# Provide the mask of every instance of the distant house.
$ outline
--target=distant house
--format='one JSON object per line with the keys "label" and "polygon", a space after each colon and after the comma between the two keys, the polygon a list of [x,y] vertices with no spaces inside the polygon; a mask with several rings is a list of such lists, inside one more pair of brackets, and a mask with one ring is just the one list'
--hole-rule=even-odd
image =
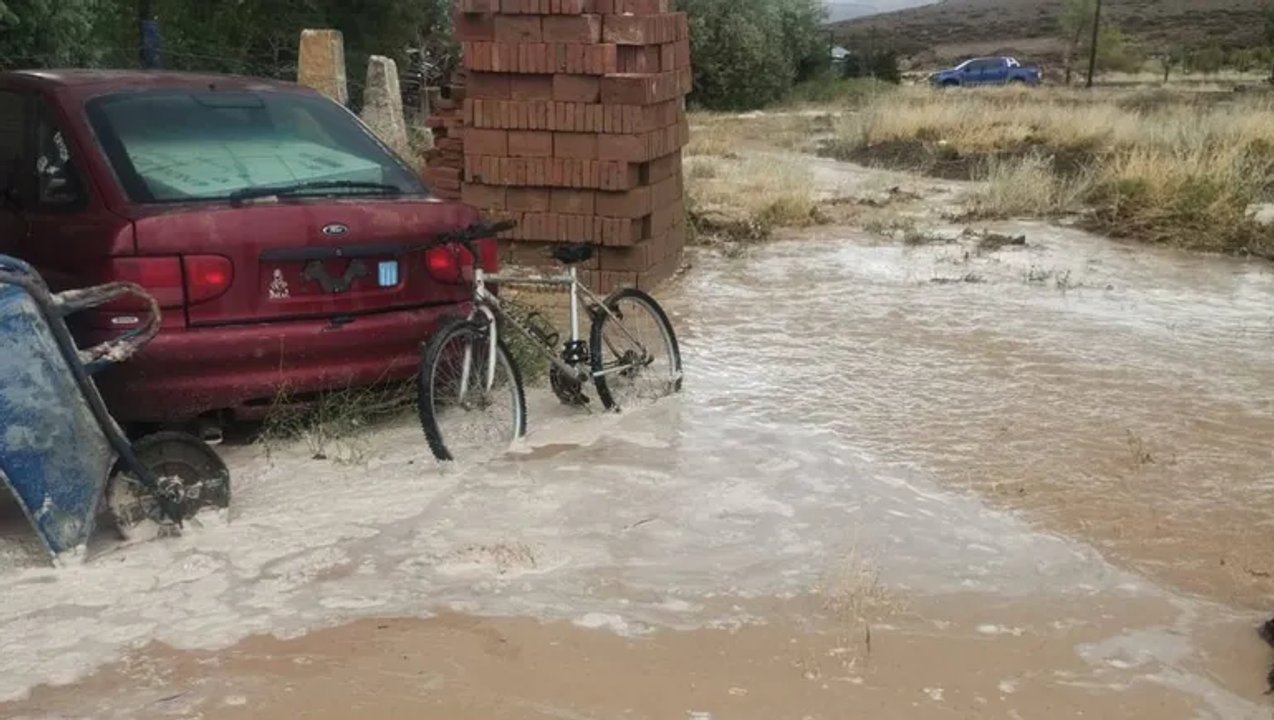
{"label": "distant house", "polygon": [[830,61],[833,69],[842,69],[848,61],[852,53],[847,49],[841,46],[835,45],[830,49]]}

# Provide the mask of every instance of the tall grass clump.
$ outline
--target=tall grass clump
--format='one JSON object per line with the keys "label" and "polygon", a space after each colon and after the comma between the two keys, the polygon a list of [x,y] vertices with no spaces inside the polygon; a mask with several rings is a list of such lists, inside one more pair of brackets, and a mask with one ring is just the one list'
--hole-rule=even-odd
{"label": "tall grass clump", "polygon": [[1038,152],[1018,158],[993,158],[987,161],[981,178],[985,183],[968,198],[970,216],[982,218],[995,218],[1062,215],[1079,211],[1090,188],[1091,179],[1087,172],[1068,176],[1056,172],[1053,160]]}
{"label": "tall grass clump", "polygon": [[1111,235],[1202,250],[1274,256],[1272,233],[1253,222],[1250,207],[1274,197],[1274,101],[1264,97],[1229,96],[1205,102],[1193,95],[1156,94],[1153,103],[1131,91],[1082,93],[1066,89],[1035,91],[1011,89],[951,92],[905,91],[881,97],[855,117],[841,118],[825,151],[838,157],[987,181],[969,197],[969,212],[981,216],[1052,215],[1086,210],[1089,227]]}

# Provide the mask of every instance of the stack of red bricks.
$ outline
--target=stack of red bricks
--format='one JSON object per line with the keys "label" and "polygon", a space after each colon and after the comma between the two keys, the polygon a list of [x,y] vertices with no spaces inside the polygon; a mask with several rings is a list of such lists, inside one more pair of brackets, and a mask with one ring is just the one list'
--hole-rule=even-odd
{"label": "stack of red bricks", "polygon": [[459,200],[462,196],[464,157],[462,104],[465,97],[464,77],[466,73],[462,70],[456,73],[449,91],[449,97],[432,99],[430,105],[433,111],[426,123],[433,135],[433,147],[426,155],[423,176],[435,196],[448,200]]}
{"label": "stack of red bricks", "polygon": [[518,221],[505,240],[506,258],[515,264],[544,265],[551,244],[585,242],[600,246],[594,259],[584,266],[591,284],[604,293],[619,286],[649,287],[676,272],[686,240],[681,151],[689,139],[684,100],[692,85],[686,15],[670,11],[671,0],[459,0],[456,30],[463,44],[465,77],[463,109],[463,200],[493,215]]}

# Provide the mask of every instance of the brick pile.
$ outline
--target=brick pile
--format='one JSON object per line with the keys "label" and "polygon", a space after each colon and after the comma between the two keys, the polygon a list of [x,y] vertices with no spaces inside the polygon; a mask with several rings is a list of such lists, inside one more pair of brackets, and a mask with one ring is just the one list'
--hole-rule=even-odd
{"label": "brick pile", "polygon": [[489,216],[516,220],[518,225],[503,241],[506,260],[519,265],[544,265],[553,243],[588,242],[599,246],[595,258],[583,266],[588,282],[601,293],[623,286],[649,287],[675,273],[686,240],[681,151],[689,138],[684,99],[691,88],[690,49],[686,16],[671,11],[671,0],[458,0],[456,28],[464,53],[464,98],[453,115],[439,114],[429,122],[441,130],[438,162],[426,172],[438,188],[460,185],[463,200],[486,211]]}
{"label": "brick pile", "polygon": [[458,70],[452,80],[447,99],[431,92],[430,99],[431,115],[425,120],[433,135],[433,147],[426,155],[423,176],[436,197],[448,200],[460,200],[462,196],[464,158],[462,106],[465,97],[464,70]]}

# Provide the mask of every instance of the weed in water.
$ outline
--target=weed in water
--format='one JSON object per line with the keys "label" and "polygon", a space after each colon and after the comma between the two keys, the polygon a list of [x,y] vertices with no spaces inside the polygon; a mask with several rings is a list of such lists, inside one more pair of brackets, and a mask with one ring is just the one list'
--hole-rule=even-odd
{"label": "weed in water", "polygon": [[382,382],[370,386],[318,393],[305,397],[298,397],[285,389],[279,392],[259,434],[259,440],[270,455],[283,443],[302,442],[314,459],[346,464],[358,464],[366,462],[371,445],[366,435],[371,426],[404,414],[416,406],[415,382]]}
{"label": "weed in water", "polygon": [[1044,284],[1054,277],[1054,272],[1032,265],[1028,270],[1026,281],[1030,284]]}
{"label": "weed in water", "polygon": [[1127,432],[1126,443],[1131,464],[1135,468],[1139,468],[1156,463],[1153,455],[1149,450],[1143,438],[1129,430]]}

